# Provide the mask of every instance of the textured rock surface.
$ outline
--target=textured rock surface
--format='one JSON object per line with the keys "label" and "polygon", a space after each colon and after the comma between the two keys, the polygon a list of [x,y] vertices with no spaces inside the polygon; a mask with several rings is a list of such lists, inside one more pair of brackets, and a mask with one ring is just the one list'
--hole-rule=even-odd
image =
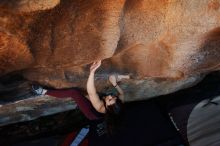
{"label": "textured rock surface", "polygon": [[0,127],[6,125],[19,122],[28,121],[36,119],[42,116],[46,116],[61,112],[63,112],[74,109],[76,108],[76,104],[69,98],[63,100],[48,96],[44,96],[40,97],[35,97],[24,100],[16,101],[18,102],[8,104],[1,106],[0,107],[0,118],[1,116],[0,123]]}
{"label": "textured rock surface", "polygon": [[169,93],[192,85],[196,83],[201,79],[200,74],[206,73],[220,69],[220,0],[157,0],[153,1],[141,0],[93,0],[89,2],[78,0],[73,1],[69,0],[49,0],[45,3],[41,0],[36,3],[33,0],[29,1],[22,0],[16,1],[12,0],[8,1],[4,0],[0,4],[0,57],[0,75],[15,71],[20,71],[27,79],[38,82],[44,85],[59,88],[78,86],[84,88],[88,73],[88,64],[98,59],[105,59],[101,68],[97,74],[97,83],[102,83],[102,86],[98,86],[98,90],[105,90],[108,85],[106,81],[108,75],[112,73],[130,74],[132,79],[123,83],[123,88],[128,91],[134,91],[127,96],[129,101],[139,99],[144,99],[150,97]]}
{"label": "textured rock surface", "polygon": [[53,8],[57,5],[59,4],[60,0],[45,0],[47,1],[43,0],[1,0],[0,3],[0,7],[4,9],[4,8],[9,9],[12,11],[24,13],[22,12],[32,12],[41,10],[45,10]]}

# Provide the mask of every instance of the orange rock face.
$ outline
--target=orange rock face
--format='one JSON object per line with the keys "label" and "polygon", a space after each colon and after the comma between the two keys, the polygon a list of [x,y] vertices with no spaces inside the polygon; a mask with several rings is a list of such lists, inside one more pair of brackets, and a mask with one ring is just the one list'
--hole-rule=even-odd
{"label": "orange rock face", "polygon": [[[152,1],[142,0],[93,0],[89,2],[78,0],[50,0],[46,3],[40,0],[36,3],[31,1],[20,0],[16,2],[12,0],[8,1],[4,0],[0,3],[0,29],[0,65],[0,76],[10,72],[22,70],[22,74],[29,80],[36,81],[48,86],[59,88],[77,86],[85,87],[85,83],[88,75],[88,65],[94,61],[100,59],[104,59],[103,64],[97,74],[101,82],[106,83],[107,75],[113,73],[130,74],[135,81],[139,80],[144,81],[149,78],[161,79],[162,78],[171,81],[175,84],[180,81],[202,73],[206,73],[220,69],[220,0],[186,0],[182,1],[170,0],[156,0]],[[196,82],[195,81],[186,84],[190,85]],[[184,82],[182,87],[187,87]],[[163,82],[157,80],[158,84]]]}
{"label": "orange rock face", "polygon": [[30,65],[33,61],[33,58],[31,53],[30,53],[29,49],[25,43],[26,42],[21,42],[23,41],[17,38],[17,37],[2,31],[0,31],[0,71],[3,75],[4,74],[11,72],[15,70],[19,70],[24,69]]}

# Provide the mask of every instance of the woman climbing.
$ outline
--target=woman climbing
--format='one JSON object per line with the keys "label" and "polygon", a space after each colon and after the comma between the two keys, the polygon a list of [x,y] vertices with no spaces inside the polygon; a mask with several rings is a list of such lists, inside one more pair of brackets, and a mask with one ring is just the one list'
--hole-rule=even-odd
{"label": "woman climbing", "polygon": [[71,97],[77,104],[79,108],[83,113],[89,120],[96,120],[102,118],[104,118],[106,122],[107,128],[109,133],[113,133],[114,127],[115,123],[116,124],[122,110],[122,104],[124,100],[124,93],[123,91],[117,83],[117,82],[122,80],[123,79],[129,79],[129,75],[110,75],[109,78],[110,83],[112,84],[119,94],[118,96],[112,93],[101,96],[97,93],[95,86],[95,81],[94,79],[96,70],[101,66],[101,60],[93,63],[90,68],[90,73],[87,82],[87,90],[88,94],[87,96],[83,96],[79,90],[73,88],[69,89],[49,90],[43,89],[42,87],[38,86],[32,86],[34,92],[39,95],[48,95],[53,96],[58,98],[62,98]]}

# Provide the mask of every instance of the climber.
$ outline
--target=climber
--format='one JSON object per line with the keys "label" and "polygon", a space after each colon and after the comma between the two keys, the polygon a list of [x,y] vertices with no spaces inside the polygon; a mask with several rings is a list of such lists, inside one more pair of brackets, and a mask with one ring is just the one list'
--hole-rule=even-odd
{"label": "climber", "polygon": [[77,89],[72,88],[70,89],[48,90],[45,89],[39,86],[33,85],[32,88],[35,93],[39,95],[48,95],[53,96],[59,98],[71,97],[77,104],[79,108],[83,113],[89,120],[96,120],[101,118],[105,119],[107,131],[110,133],[113,133],[114,125],[118,121],[118,117],[119,117],[122,110],[122,104],[124,100],[124,93],[122,89],[120,87],[117,82],[122,80],[123,79],[129,79],[129,75],[110,75],[109,78],[110,83],[111,83],[119,94],[119,96],[118,96],[114,93],[105,94],[103,95],[99,95],[96,90],[94,80],[95,72],[101,65],[101,60],[100,60],[93,63],[90,68],[90,73],[87,82],[87,90],[88,94],[87,96],[83,96],[81,92]]}

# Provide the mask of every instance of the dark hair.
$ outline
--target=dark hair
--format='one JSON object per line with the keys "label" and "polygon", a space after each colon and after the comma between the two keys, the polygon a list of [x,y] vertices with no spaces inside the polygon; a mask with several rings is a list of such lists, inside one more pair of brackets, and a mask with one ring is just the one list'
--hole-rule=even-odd
{"label": "dark hair", "polygon": [[120,100],[118,96],[111,94],[110,94],[106,95],[106,96],[110,95],[116,97],[116,100],[114,104],[107,106],[106,105],[105,100],[103,99],[105,106],[106,111],[105,118],[106,125],[107,131],[109,135],[113,135],[116,134],[119,129],[121,122],[121,117],[123,110],[123,104],[121,100]]}

